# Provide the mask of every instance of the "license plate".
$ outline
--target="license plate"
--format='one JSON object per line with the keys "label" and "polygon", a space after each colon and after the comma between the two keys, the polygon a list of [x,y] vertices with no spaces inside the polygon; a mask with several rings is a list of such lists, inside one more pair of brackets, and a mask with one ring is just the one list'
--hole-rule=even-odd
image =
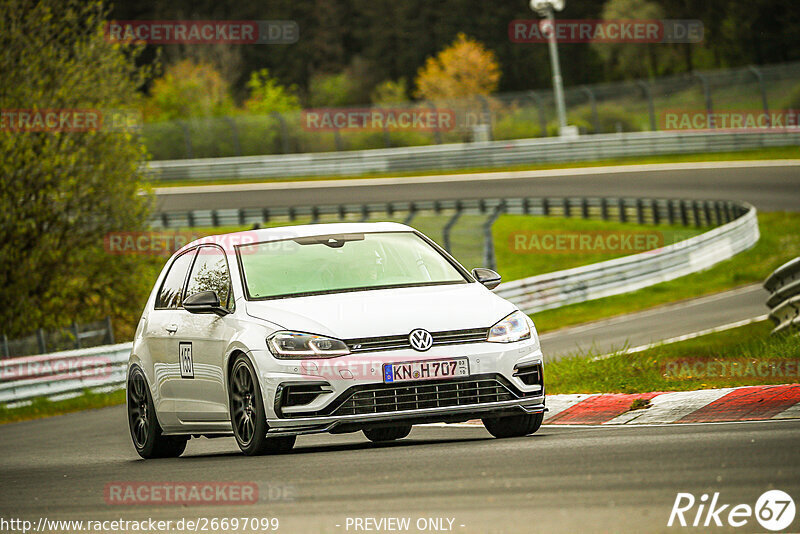
{"label": "license plate", "polygon": [[391,383],[420,380],[433,380],[446,378],[467,376],[469,375],[468,358],[457,358],[453,359],[405,362],[386,364],[383,367],[385,383]]}

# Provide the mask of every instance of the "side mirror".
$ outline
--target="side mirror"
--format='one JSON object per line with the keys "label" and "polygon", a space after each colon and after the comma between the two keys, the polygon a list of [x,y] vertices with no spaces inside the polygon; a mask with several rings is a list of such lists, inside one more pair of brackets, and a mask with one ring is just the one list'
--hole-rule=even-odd
{"label": "side mirror", "polygon": [[501,283],[501,276],[496,272],[490,269],[484,268],[476,268],[471,271],[474,278],[490,290],[495,288]]}
{"label": "side mirror", "polygon": [[221,307],[218,295],[213,291],[208,290],[196,293],[186,298],[183,303],[183,308],[192,313],[201,314],[214,313],[220,316],[226,315],[230,312]]}

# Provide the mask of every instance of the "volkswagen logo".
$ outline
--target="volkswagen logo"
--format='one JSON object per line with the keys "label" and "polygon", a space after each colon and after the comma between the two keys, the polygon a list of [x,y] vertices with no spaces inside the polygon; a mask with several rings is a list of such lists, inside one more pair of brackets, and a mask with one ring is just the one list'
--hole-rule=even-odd
{"label": "volkswagen logo", "polygon": [[433,337],[429,332],[423,329],[414,329],[409,335],[409,340],[411,347],[420,352],[429,350],[433,343]]}

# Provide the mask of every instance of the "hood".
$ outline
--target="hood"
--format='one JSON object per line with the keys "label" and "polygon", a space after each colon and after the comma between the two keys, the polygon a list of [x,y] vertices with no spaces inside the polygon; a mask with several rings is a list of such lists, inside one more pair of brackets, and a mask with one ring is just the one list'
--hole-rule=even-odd
{"label": "hood", "polygon": [[494,294],[479,283],[370,290],[260,301],[246,301],[247,314],[276,324],[286,329],[323,335],[343,339],[406,334],[416,328],[423,328],[431,332],[464,329],[489,327],[517,309],[513,304]]}

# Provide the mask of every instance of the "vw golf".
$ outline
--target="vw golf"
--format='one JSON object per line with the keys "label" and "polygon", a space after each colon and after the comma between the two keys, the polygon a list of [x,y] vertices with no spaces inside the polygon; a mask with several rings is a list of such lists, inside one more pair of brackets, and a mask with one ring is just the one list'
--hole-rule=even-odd
{"label": "vw golf", "polygon": [[494,437],[525,436],[538,430],[545,410],[542,352],[533,322],[514,305],[491,292],[500,282],[500,276],[488,269],[467,270],[437,244],[409,226],[395,223],[336,223],[264,229],[205,238],[186,245],[168,260],[153,289],[136,330],[127,376],[127,410],[131,437],[138,454],[145,458],[179,456],[191,437],[234,436],[243,453],[253,455],[290,450],[298,435],[322,432],[338,433],[362,431],[372,442],[405,438],[414,424],[459,422],[479,418]]}

